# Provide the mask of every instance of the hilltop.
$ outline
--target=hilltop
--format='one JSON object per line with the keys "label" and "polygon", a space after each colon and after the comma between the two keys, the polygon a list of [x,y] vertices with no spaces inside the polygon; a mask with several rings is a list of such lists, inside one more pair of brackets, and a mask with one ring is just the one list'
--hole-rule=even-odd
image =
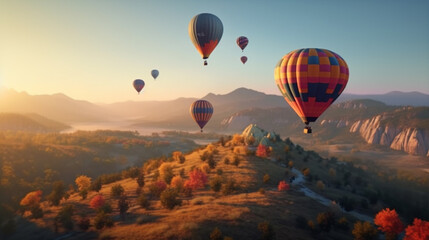
{"label": "hilltop", "polygon": [[[415,194],[424,194],[427,198],[427,179],[421,178],[410,179],[373,166],[369,169],[346,162],[341,162],[334,158],[326,159],[312,151],[306,151],[299,145],[295,144],[288,139],[281,139],[279,135],[272,131],[268,132],[255,125],[250,125],[242,134],[227,138],[222,137],[219,141],[196,149],[188,153],[176,152],[171,157],[148,160],[143,166],[100,178],[102,186],[98,193],[90,190],[85,200],[75,189],[68,191],[70,195],[67,200],[63,199],[58,207],[42,201],[43,218],[31,219],[28,211],[18,223],[17,232],[9,239],[22,239],[31,234],[39,238],[98,239],[209,239],[211,233],[217,228],[226,236],[236,239],[258,239],[264,231],[258,230],[258,225],[265,222],[267,231],[274,232],[277,239],[353,239],[351,232],[354,222],[360,219],[371,220],[375,213],[385,206],[395,207],[405,217],[428,217],[429,213],[420,205],[410,205],[407,199],[417,199]],[[183,181],[189,180],[192,171],[206,173],[208,180],[204,187],[188,191],[178,185],[171,183],[172,195],[178,194],[176,200],[169,202],[180,203],[169,210],[156,193],[160,185],[159,181],[169,181],[173,175],[182,177]],[[107,214],[108,218],[113,220],[111,227],[96,229],[95,224],[98,212],[90,207],[90,200],[100,193],[112,208],[112,212]],[[58,233],[54,233],[54,219],[66,205],[72,205],[74,209],[72,216],[72,228],[67,229],[65,225],[57,222]],[[118,208],[119,198],[113,196],[112,188],[120,184],[130,206],[125,215],[121,215]],[[332,213],[335,220],[330,224],[329,230],[318,224],[318,215]],[[79,228],[78,223],[85,218],[90,219],[90,228],[86,231]],[[278,183],[283,180],[287,181],[290,189],[283,191],[278,191]],[[398,182],[395,186],[385,187],[386,181],[383,176],[388,176]],[[407,181],[413,181],[413,191],[403,194],[411,188],[401,188]],[[148,201],[149,207],[141,207],[139,200],[143,194]],[[212,183],[216,178],[219,182],[220,192],[215,191]],[[144,186],[140,189],[137,179],[144,174]],[[390,195],[383,195],[384,190],[395,196],[408,196],[406,199],[395,197],[393,201]],[[347,213],[339,207],[349,211],[359,211]],[[330,203],[334,199],[338,204]]]}

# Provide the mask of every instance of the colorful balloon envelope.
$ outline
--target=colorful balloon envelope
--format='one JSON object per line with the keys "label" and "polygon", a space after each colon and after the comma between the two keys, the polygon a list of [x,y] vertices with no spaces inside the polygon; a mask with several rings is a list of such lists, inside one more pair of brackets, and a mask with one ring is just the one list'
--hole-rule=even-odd
{"label": "colorful balloon envelope", "polygon": [[247,62],[248,58],[246,56],[242,56],[241,58],[241,62],[244,64]]}
{"label": "colorful balloon envelope", "polygon": [[136,79],[135,81],[134,79],[133,85],[135,89],[138,93],[139,95],[140,91],[144,88],[145,85],[145,82],[144,81],[140,79]]}
{"label": "colorful balloon envelope", "polygon": [[242,49],[243,52],[244,48],[248,45],[248,41],[249,42],[247,37],[243,36],[239,36],[241,37],[238,37],[236,41],[238,46]]}
{"label": "colorful balloon envelope", "polygon": [[159,71],[155,69],[151,71],[151,74],[154,79],[156,79],[158,77],[159,73]]}
{"label": "colorful balloon envelope", "polygon": [[207,123],[210,119],[213,113],[213,107],[211,103],[205,100],[198,100],[191,104],[190,109],[190,113],[195,122],[200,126],[201,132],[203,132],[203,128]]}
{"label": "colorful balloon envelope", "polygon": [[223,33],[223,25],[220,19],[216,16],[212,14],[208,13],[201,13],[192,18],[189,24],[188,30],[191,40],[204,60],[204,65],[207,65],[207,59],[220,41]]}
{"label": "colorful balloon envelope", "polygon": [[305,48],[292,51],[283,57],[278,63],[274,71],[275,82],[287,102],[307,126],[303,129],[305,133],[311,133],[311,127],[308,126],[310,122],[315,122],[320,115],[336,100],[346,87],[349,76],[349,69],[344,59],[334,52],[325,49],[309,48]]}

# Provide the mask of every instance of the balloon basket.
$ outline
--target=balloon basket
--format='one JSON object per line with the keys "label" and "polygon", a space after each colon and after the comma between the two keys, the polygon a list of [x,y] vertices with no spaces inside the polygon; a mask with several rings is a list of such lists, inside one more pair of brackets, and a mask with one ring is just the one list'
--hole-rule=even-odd
{"label": "balloon basket", "polygon": [[312,130],[310,126],[306,126],[306,128],[305,126],[303,132],[306,134],[311,134],[312,132]]}
{"label": "balloon basket", "polygon": [[208,64],[206,60],[204,62],[204,66],[207,66]]}

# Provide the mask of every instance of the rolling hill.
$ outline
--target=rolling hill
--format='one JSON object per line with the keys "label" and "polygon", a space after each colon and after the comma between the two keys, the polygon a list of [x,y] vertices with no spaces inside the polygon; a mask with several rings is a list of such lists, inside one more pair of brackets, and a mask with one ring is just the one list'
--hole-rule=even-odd
{"label": "rolling hill", "polygon": [[14,131],[37,132],[57,132],[71,128],[68,125],[49,119],[37,114],[28,114],[6,113],[0,113],[0,130],[7,131]]}

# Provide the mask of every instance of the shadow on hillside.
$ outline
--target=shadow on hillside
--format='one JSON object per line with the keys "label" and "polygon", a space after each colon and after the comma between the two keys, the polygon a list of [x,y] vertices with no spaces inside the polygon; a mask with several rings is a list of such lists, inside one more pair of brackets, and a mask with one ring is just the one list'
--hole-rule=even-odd
{"label": "shadow on hillside", "polygon": [[136,224],[142,224],[149,223],[157,221],[161,218],[163,218],[161,216],[157,216],[146,214],[136,214],[131,212],[127,212],[125,218],[122,218],[118,215],[114,215],[113,217],[114,221],[118,223],[119,226],[122,226]]}

